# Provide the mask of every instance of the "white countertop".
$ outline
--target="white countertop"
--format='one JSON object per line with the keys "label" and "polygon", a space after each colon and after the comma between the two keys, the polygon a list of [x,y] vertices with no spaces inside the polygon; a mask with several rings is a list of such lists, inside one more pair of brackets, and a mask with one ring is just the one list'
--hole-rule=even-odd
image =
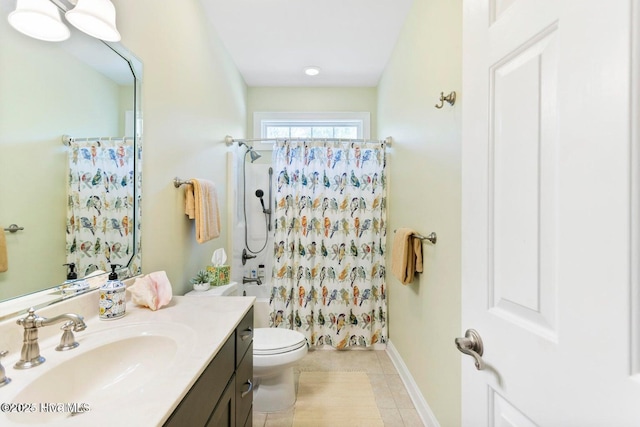
{"label": "white countertop", "polygon": [[[22,390],[39,377],[83,351],[101,346],[99,341],[109,335],[113,338],[121,327],[123,332],[137,324],[154,323],[156,328],[162,330],[163,326],[181,337],[176,355],[162,375],[155,377],[133,392],[119,394],[107,402],[93,401],[90,396],[80,402],[48,402],[53,403],[87,403],[90,411],[62,420],[38,425],[65,426],[86,426],[119,425],[152,426],[161,425],[165,422],[252,306],[255,298],[251,297],[194,298],[174,296],[170,304],[155,312],[146,308],[136,307],[129,300],[125,317],[116,320],[102,321],[98,319],[97,291],[70,300],[71,305],[58,304],[35,312],[44,317],[73,312],[84,316],[88,329],[74,334],[80,345],[77,349],[61,352],[53,350],[61,338],[60,324],[39,328],[41,354],[48,360],[41,365],[27,370],[17,370],[12,367],[19,358],[22,341],[22,327],[14,323],[17,318],[0,323],[0,350],[10,349],[10,354],[2,360],[7,376],[13,381],[0,389],[0,403],[33,403],[37,405],[44,402],[20,402],[16,400]],[[29,414],[23,414],[19,423],[11,415],[0,411],[0,426],[29,424]],[[100,362],[106,365],[111,362],[106,358]]]}

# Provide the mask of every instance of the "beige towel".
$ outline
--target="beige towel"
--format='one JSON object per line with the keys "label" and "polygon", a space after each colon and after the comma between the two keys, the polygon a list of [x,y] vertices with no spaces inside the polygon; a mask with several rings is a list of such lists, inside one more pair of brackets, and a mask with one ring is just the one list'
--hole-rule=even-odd
{"label": "beige towel", "polygon": [[407,228],[401,228],[396,231],[394,239],[392,251],[392,272],[402,284],[408,284],[413,281],[414,273],[423,271],[422,252],[422,241],[414,237],[415,231]]}
{"label": "beige towel", "polygon": [[5,227],[1,227],[0,232],[0,273],[5,272],[8,270],[8,260],[7,253],[6,240],[3,229]]}
{"label": "beige towel", "polygon": [[191,180],[191,184],[187,184],[185,191],[185,214],[191,219],[195,219],[195,227],[196,239],[200,244],[220,236],[220,219],[216,189],[214,183],[210,181],[195,178]]}

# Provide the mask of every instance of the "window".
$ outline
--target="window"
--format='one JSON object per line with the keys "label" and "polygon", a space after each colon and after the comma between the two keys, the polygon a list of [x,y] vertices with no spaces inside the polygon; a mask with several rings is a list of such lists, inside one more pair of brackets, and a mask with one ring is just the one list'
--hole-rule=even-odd
{"label": "window", "polygon": [[[370,113],[254,113],[254,137],[267,138],[333,138],[356,139],[369,139],[369,133]],[[264,141],[265,144],[272,144],[272,141]]]}
{"label": "window", "polygon": [[262,137],[269,138],[345,138],[358,139],[359,127],[357,124],[345,123],[323,123],[318,122],[314,123],[267,123],[263,125]]}

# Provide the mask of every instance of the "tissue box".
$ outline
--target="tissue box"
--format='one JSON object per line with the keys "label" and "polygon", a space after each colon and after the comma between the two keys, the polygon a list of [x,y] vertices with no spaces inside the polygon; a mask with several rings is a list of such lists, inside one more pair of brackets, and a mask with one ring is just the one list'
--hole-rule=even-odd
{"label": "tissue box", "polygon": [[211,285],[214,286],[218,286],[225,285],[229,284],[230,280],[230,266],[228,265],[217,266],[209,265],[206,270],[211,273],[212,278]]}

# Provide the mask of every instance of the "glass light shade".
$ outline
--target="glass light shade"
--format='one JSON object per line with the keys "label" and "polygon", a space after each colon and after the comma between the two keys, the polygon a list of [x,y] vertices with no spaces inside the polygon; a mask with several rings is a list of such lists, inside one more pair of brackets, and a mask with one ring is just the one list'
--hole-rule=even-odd
{"label": "glass light shade", "polygon": [[62,41],[70,37],[70,32],[66,25],[62,23],[60,13],[57,7],[48,0],[17,0],[16,9],[8,15],[8,20],[11,26],[18,31],[24,34],[37,39],[47,41]]}
{"label": "glass light shade", "polygon": [[115,42],[120,41],[121,37],[116,27],[116,11],[114,6],[110,0],[78,0],[76,6],[65,13],[66,19],[73,25],[80,30],[92,36],[106,41]]}

